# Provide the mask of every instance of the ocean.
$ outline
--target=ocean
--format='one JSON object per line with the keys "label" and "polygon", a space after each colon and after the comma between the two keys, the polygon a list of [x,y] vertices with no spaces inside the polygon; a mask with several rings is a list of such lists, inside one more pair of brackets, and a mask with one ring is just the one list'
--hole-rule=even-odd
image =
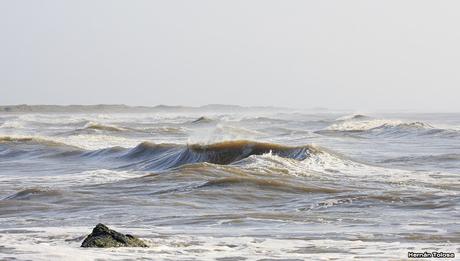
{"label": "ocean", "polygon": [[[344,111],[279,109],[266,107],[252,108],[214,105],[195,108],[178,107],[74,106],[24,106],[0,109],[0,260],[338,260],[359,259],[370,260],[407,259],[409,252],[460,252],[460,113],[356,113]],[[120,232],[133,234],[146,242],[149,248],[131,248],[89,249],[80,247],[82,241],[97,223],[102,223]]]}

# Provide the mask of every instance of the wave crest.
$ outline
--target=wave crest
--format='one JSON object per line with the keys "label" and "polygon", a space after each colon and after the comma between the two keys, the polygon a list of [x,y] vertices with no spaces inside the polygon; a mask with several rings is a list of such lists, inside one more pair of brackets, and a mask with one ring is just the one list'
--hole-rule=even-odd
{"label": "wave crest", "polygon": [[240,141],[230,141],[211,144],[207,145],[197,144],[186,145],[168,144],[156,144],[144,142],[126,152],[121,158],[130,160],[137,159],[142,160],[128,166],[134,165],[138,168],[150,170],[165,169],[180,166],[185,164],[205,162],[222,165],[231,164],[254,155],[261,155],[269,153],[285,158],[297,160],[303,160],[316,151],[312,146],[302,146],[292,147],[269,143],[242,140]]}
{"label": "wave crest", "polygon": [[101,124],[102,123],[88,122],[83,129],[84,130],[94,130],[105,131],[118,132],[125,131],[126,129],[119,127],[111,125]]}
{"label": "wave crest", "polygon": [[410,135],[446,137],[455,137],[460,135],[459,130],[438,128],[428,123],[417,121],[407,122],[399,120],[387,120],[383,119],[377,120],[348,120],[333,124],[322,130],[316,132],[316,133],[330,135],[339,134],[378,135],[382,135],[392,137],[400,137]]}
{"label": "wave crest", "polygon": [[58,190],[47,189],[45,188],[29,188],[20,191],[3,199],[4,200],[29,200],[38,197],[54,197],[62,195],[62,192]]}
{"label": "wave crest", "polygon": [[48,147],[65,147],[75,149],[80,149],[80,148],[67,144],[60,142],[47,139],[45,139],[37,137],[25,137],[5,136],[0,136],[0,144],[4,143],[5,144],[21,144],[36,145],[40,145]]}
{"label": "wave crest", "polygon": [[369,131],[386,128],[390,128],[413,129],[430,129],[435,128],[429,124],[422,122],[405,122],[397,120],[367,120],[365,121],[347,121],[340,123],[332,125],[326,128],[326,130],[341,131]]}

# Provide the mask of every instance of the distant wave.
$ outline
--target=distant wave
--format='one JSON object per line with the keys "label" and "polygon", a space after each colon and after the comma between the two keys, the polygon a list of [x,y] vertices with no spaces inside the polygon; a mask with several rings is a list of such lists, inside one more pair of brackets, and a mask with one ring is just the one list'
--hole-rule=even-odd
{"label": "distant wave", "polygon": [[336,119],[336,121],[340,121],[355,120],[359,120],[370,119],[370,117],[362,114],[351,114],[353,115],[348,115],[340,117],[341,118]]}
{"label": "distant wave", "polygon": [[54,197],[59,196],[63,193],[61,191],[57,190],[41,188],[29,188],[20,191],[4,198],[3,200],[29,200],[33,198],[42,197]]}
{"label": "distant wave", "polygon": [[150,134],[173,135],[184,134],[185,129],[181,127],[169,126],[162,126],[145,128],[137,127],[129,127],[121,126],[106,124],[95,122],[87,122],[83,127],[74,129],[74,130],[63,132],[58,134],[59,136],[74,135],[87,134],[110,133],[110,135],[118,135],[141,134],[146,135]]}
{"label": "distant wave", "polygon": [[433,162],[431,161],[436,162],[459,161],[460,163],[460,154],[443,154],[439,155],[432,155],[412,156],[407,156],[388,159],[382,161],[380,161],[384,163],[399,162],[404,163],[416,161],[421,161],[428,162],[426,161]]}
{"label": "distant wave", "polygon": [[265,135],[265,133],[255,130],[253,130],[241,127],[232,126],[230,125],[218,124],[214,130],[214,134],[219,134],[223,136],[227,135],[236,136],[234,137],[243,136],[261,136]]}
{"label": "distant wave", "polygon": [[86,126],[82,129],[91,130],[96,130],[107,131],[118,132],[126,130],[127,129],[111,125],[107,125],[99,123],[90,122],[86,124]]}
{"label": "distant wave", "polygon": [[416,121],[412,122],[406,122],[398,120],[382,120],[377,119],[373,120],[348,120],[333,124],[322,130],[315,133],[328,135],[341,134],[370,135],[390,136],[394,137],[412,135],[421,135],[445,137],[451,137],[460,136],[460,132],[458,130],[437,128],[428,123]]}
{"label": "distant wave", "polygon": [[80,149],[80,148],[60,142],[47,139],[45,139],[37,137],[26,137],[4,136],[0,136],[0,144],[4,143],[15,144],[21,144],[38,145],[42,145],[48,147],[64,147],[74,149]]}
{"label": "distant wave", "polygon": [[289,122],[288,120],[276,118],[266,117],[258,116],[260,117],[245,117],[240,120],[242,122],[253,123],[272,124],[280,124]]}
{"label": "distant wave", "polygon": [[345,131],[369,131],[386,128],[391,128],[412,129],[432,129],[433,127],[427,123],[419,122],[404,122],[396,120],[395,121],[391,120],[366,120],[364,121],[347,121],[340,123],[334,124],[326,128],[326,130]]}
{"label": "distant wave", "polygon": [[435,167],[435,169],[443,168],[444,169],[451,169],[457,171],[460,167],[460,154],[450,153],[446,154],[432,155],[427,155],[407,156],[391,158],[379,161],[379,163],[384,164],[389,164],[395,166],[404,168],[408,166],[420,168],[428,167]]}
{"label": "distant wave", "polygon": [[210,123],[214,122],[214,120],[210,118],[202,116],[203,117],[199,117],[198,119],[192,121],[191,123],[194,124],[206,123]]}

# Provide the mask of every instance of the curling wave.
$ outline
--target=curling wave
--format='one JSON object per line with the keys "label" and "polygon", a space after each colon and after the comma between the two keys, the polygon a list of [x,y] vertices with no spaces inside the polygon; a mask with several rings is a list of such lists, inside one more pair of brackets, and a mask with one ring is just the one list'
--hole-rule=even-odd
{"label": "curling wave", "polygon": [[269,153],[280,157],[298,160],[303,160],[313,153],[317,150],[311,146],[301,146],[293,147],[267,143],[242,140],[240,141],[229,141],[206,145],[197,144],[187,145],[165,144],[155,144],[146,142],[142,143],[119,156],[119,158],[139,161],[123,167],[133,167],[144,170],[158,170],[176,167],[186,164],[204,162],[222,165],[226,165],[234,163],[254,155],[261,155]]}
{"label": "curling wave", "polygon": [[[96,150],[86,150],[59,142],[32,137],[21,138],[7,137],[0,137],[0,150],[0,157],[4,157],[10,155],[16,156],[20,155],[23,156],[32,155],[36,157],[77,157],[90,160],[109,160],[120,168],[125,168],[143,170],[162,170],[187,164],[204,162],[221,165],[226,165],[234,163],[254,155],[272,154],[283,158],[287,158],[295,160],[304,160],[310,155],[320,150],[309,145],[303,146],[287,146],[269,143],[242,140],[221,142],[207,145],[199,144],[158,144],[147,142],[143,142],[132,148],[112,147]],[[19,144],[24,146],[16,146]]]}

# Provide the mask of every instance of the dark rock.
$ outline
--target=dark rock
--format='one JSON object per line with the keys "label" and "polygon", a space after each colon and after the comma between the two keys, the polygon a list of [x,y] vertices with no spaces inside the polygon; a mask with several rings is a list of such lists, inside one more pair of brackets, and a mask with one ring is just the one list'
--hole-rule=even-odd
{"label": "dark rock", "polygon": [[149,247],[146,243],[134,236],[127,234],[125,235],[118,232],[110,229],[106,226],[100,223],[93,229],[92,233],[88,235],[82,243],[81,247],[96,247],[100,248],[119,247]]}

